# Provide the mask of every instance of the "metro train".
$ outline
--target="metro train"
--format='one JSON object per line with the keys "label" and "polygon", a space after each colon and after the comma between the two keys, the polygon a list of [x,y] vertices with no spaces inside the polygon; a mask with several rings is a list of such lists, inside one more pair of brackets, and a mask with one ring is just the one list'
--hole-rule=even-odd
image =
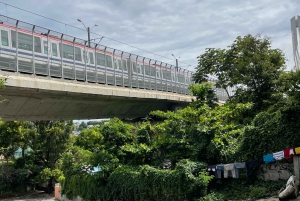
{"label": "metro train", "polygon": [[24,73],[28,73],[81,81],[86,81],[121,86],[174,92],[184,94],[189,94],[188,86],[193,82],[191,73],[183,72],[175,68],[171,68],[166,65],[161,65],[161,63],[150,63],[149,60],[145,61],[139,57],[133,58],[127,57],[105,49],[87,47],[87,45],[68,40],[46,33],[38,33],[11,25],[0,22],[0,29],[1,44],[0,51],[0,70],[16,71]]}

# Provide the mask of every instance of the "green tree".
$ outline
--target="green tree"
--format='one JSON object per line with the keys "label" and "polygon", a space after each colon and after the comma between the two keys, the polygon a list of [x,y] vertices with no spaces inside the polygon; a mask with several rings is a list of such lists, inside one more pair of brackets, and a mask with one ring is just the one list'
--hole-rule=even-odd
{"label": "green tree", "polygon": [[[0,78],[0,89],[6,88],[5,87],[5,85],[4,84],[7,79],[8,78]],[[2,101],[0,98],[0,104]],[[0,96],[1,97],[1,94]]]}
{"label": "green tree", "polygon": [[96,126],[97,127],[93,127],[90,129],[86,129],[81,132],[76,138],[75,143],[75,145],[83,148],[86,150],[92,151],[96,151],[100,149],[104,143],[103,142],[104,137],[102,135],[100,132],[100,127]]}
{"label": "green tree", "polygon": [[257,112],[267,108],[269,106],[268,101],[272,99],[272,94],[277,91],[277,87],[274,81],[278,79],[284,68],[285,60],[284,56],[281,50],[271,48],[271,42],[270,38],[266,37],[248,35],[243,37],[237,37],[235,41],[226,49],[214,49],[210,48],[206,50],[206,52],[198,57],[198,64],[194,78],[196,82],[200,82],[208,80],[209,73],[217,78],[216,86],[225,89],[229,96],[228,87],[232,87],[235,86],[237,88],[234,96],[230,98],[230,102],[241,103],[251,102],[254,103],[253,110]]}
{"label": "green tree", "polygon": [[77,130],[80,131],[81,131],[87,128],[87,124],[83,121],[82,121]]}
{"label": "green tree", "polygon": [[35,135],[33,125],[32,123],[23,121],[12,121],[2,122],[1,120],[0,125],[0,151],[3,156],[8,160],[9,157],[13,155],[18,148],[21,148],[22,152],[22,156],[23,158],[25,154],[25,150],[30,147],[31,147],[31,143],[33,138]]}
{"label": "green tree", "polygon": [[209,105],[212,109],[213,108],[218,105],[218,99],[213,88],[213,84],[211,83],[206,82],[198,84],[193,84],[189,86],[189,88],[193,96],[195,96],[197,101],[196,101],[191,105],[194,107],[200,107],[204,105],[205,104]]}
{"label": "green tree", "polygon": [[[57,162],[61,157],[62,153],[66,152],[69,148],[71,141],[70,135],[73,130],[73,121],[34,121],[33,123],[35,130],[36,134],[32,140],[32,147],[31,145],[32,153],[32,157],[34,157],[34,162],[35,168],[40,171],[38,173],[48,167],[51,171],[56,168]],[[52,191],[53,181],[53,176],[48,181],[48,191]]]}
{"label": "green tree", "polygon": [[105,121],[89,121],[88,120],[87,125],[91,125],[96,126],[96,125],[101,126],[103,124],[104,124]]}

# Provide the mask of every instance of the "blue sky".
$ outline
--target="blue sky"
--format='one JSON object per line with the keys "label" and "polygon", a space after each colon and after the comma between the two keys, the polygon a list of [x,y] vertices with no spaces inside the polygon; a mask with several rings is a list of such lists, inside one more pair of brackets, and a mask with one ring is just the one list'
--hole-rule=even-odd
{"label": "blue sky", "polygon": [[[232,43],[236,36],[250,34],[255,35],[259,33],[272,37],[273,47],[282,49],[289,59],[288,67],[293,66],[290,20],[294,15],[299,15],[300,0],[290,0],[286,1],[278,0],[186,0],[153,0],[149,1],[133,0],[54,0],[0,0],[0,2],[9,4],[80,28],[85,28],[77,21],[78,17],[88,26],[99,25],[91,31],[105,36],[101,44],[172,64],[176,64],[171,54],[180,57],[178,66],[197,65],[197,56],[203,53],[206,48],[225,48]],[[88,38],[86,32],[22,11],[4,4],[0,4],[0,13],[4,15],[37,25],[84,39]],[[160,57],[108,39],[109,38],[156,53],[165,57]],[[98,38],[99,36],[93,34],[91,38]]]}

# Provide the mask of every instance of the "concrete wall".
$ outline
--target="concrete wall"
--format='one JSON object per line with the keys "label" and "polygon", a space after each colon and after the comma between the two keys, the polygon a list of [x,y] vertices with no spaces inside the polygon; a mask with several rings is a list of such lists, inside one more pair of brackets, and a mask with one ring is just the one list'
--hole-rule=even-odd
{"label": "concrete wall", "polygon": [[0,106],[0,117],[4,120],[37,120],[78,119],[86,119],[109,118],[115,117],[124,118],[131,118],[144,117],[154,110],[172,110],[186,106],[192,101],[192,97],[188,95],[183,95],[174,93],[140,89],[118,87],[92,83],[82,82],[70,80],[66,80],[55,78],[0,71],[0,77],[7,76],[6,88],[0,90],[1,99],[7,99]]}
{"label": "concrete wall", "polygon": [[277,163],[279,164],[264,164],[260,169],[258,176],[258,178],[262,179],[266,181],[275,181],[280,179],[281,180],[288,180],[290,176],[294,174],[294,167],[293,163],[281,163],[283,164]]}

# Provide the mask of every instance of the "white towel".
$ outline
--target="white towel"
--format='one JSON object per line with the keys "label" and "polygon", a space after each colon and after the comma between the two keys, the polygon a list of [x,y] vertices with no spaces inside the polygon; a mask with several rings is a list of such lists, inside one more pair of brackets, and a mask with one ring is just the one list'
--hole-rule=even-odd
{"label": "white towel", "polygon": [[275,160],[282,160],[284,157],[284,151],[281,151],[273,153],[273,156]]}

